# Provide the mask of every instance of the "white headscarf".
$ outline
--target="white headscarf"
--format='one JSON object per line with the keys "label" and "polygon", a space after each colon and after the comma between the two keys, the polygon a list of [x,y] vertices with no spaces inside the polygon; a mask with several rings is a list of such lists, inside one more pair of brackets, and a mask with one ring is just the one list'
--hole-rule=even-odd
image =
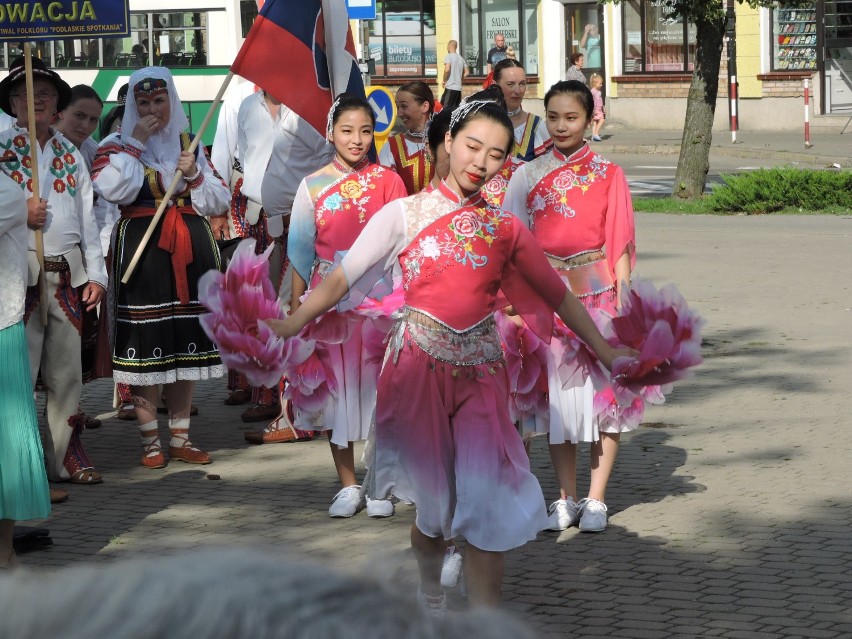
{"label": "white headscarf", "polygon": [[138,69],[130,76],[127,99],[121,129],[125,136],[130,136],[140,118],[137,110],[134,89],[139,82],[149,78],[163,80],[167,83],[168,96],[170,104],[170,118],[167,126],[151,135],[146,144],[146,149],[140,158],[143,163],[163,174],[167,182],[171,180],[175,172],[181,151],[180,134],[190,126],[177,93],[172,75],[168,68],[160,66]]}

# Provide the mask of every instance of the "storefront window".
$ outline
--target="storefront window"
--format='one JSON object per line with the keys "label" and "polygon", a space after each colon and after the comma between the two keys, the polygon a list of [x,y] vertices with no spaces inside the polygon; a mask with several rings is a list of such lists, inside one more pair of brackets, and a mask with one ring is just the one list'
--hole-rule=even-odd
{"label": "storefront window", "polygon": [[624,27],[624,50],[623,69],[625,73],[689,72],[693,70],[696,45],[696,30],[694,25],[686,23],[682,17],[674,15],[674,2],[670,0],[630,0],[622,5],[622,15]]}
{"label": "storefront window", "polygon": [[816,6],[791,9],[777,9],[773,11],[773,70],[812,70],[817,68],[817,25]]}
{"label": "storefront window", "polygon": [[537,0],[460,0],[459,5],[461,28],[461,48],[471,73],[485,75],[487,71],[487,55],[489,50],[495,46],[495,36],[501,33],[504,37],[506,45],[514,49],[516,59],[523,64],[528,74],[538,74],[538,49]]}
{"label": "storefront window", "polygon": [[377,5],[377,20],[370,21],[369,34],[369,48],[371,58],[376,62],[376,76],[437,76],[437,61],[434,0],[378,0]]}

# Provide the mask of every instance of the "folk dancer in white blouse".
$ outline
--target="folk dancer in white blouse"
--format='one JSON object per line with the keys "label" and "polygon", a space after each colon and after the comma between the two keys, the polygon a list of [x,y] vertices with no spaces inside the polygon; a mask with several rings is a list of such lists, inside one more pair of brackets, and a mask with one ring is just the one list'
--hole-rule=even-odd
{"label": "folk dancer in white blouse", "polygon": [[92,211],[92,187],[84,159],[74,144],[50,125],[55,115],[67,105],[71,96],[71,88],[39,59],[33,59],[33,90],[40,193],[33,195],[31,142],[28,131],[27,100],[23,57],[12,62],[9,75],[0,83],[0,108],[17,116],[17,125],[0,134],[0,145],[6,161],[0,164],[0,169],[19,184],[27,197],[30,230],[43,230],[45,262],[43,281],[46,285],[47,325],[42,321],[38,286],[40,270],[35,249],[35,234],[30,232],[28,257],[29,267],[25,320],[31,372],[34,384],[40,368],[47,399],[47,423],[45,450],[49,480],[88,484],[100,483],[103,479],[88,459],[80,439],[84,419],[78,412],[82,387],[81,348],[82,309],[93,310],[102,298],[107,285],[107,275],[99,238],[99,230]]}
{"label": "folk dancer in white blouse", "polygon": [[[224,370],[216,347],[202,330],[198,317],[207,311],[198,300],[198,281],[203,273],[221,267],[219,252],[213,237],[219,237],[225,225],[230,193],[208,160],[202,144],[190,153],[192,135],[186,132],[189,123],[167,67],[148,67],[134,71],[129,80],[130,89],[120,132],[103,139],[94,163],[92,177],[99,196],[118,204],[122,214],[113,234],[109,318],[113,346],[112,363],[114,381],[130,385],[143,447],[142,466],[153,469],[165,467],[167,461],[160,441],[157,417],[158,385],[162,384],[169,415],[169,459],[195,464],[210,464],[210,456],[192,444],[189,435],[193,381],[221,377]],[[131,279],[125,284],[122,278],[177,170],[184,173],[163,217],[157,225]]]}

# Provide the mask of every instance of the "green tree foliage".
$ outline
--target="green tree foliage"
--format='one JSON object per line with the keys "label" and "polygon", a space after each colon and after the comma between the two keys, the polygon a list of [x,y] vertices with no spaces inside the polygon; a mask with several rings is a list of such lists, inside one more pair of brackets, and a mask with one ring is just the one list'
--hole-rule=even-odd
{"label": "green tree foliage", "polygon": [[[682,17],[696,26],[697,36],[693,76],[690,85],[680,154],[675,177],[673,195],[686,199],[698,198],[704,193],[709,166],[710,149],[712,140],[712,129],[718,92],[718,82],[725,32],[728,6],[720,0],[670,0],[670,5],[674,10],[672,15]],[[745,0],[750,7],[777,7],[791,8],[812,6],[814,1],[792,0]],[[622,0],[601,0],[618,4]],[[744,4],[744,0],[735,0],[738,5]],[[733,8],[734,0],[729,0]]]}

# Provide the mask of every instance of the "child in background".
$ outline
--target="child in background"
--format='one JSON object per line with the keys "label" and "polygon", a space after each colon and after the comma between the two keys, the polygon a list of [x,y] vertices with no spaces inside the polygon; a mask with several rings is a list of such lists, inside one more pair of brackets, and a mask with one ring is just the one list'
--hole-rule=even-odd
{"label": "child in background", "polygon": [[601,141],[600,132],[605,123],[605,116],[601,91],[603,84],[603,80],[601,75],[596,73],[591,76],[589,83],[593,99],[592,130],[592,141]]}

